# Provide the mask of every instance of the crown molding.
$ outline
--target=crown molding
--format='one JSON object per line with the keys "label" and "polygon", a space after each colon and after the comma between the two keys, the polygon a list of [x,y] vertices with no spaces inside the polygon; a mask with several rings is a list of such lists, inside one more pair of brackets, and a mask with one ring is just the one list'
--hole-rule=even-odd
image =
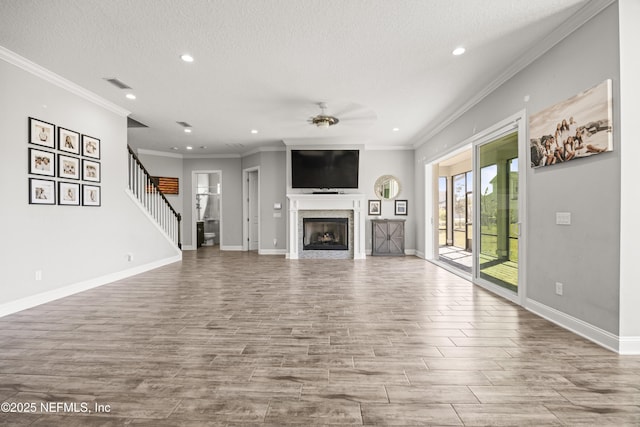
{"label": "crown molding", "polygon": [[182,155],[184,159],[233,159],[238,158],[239,160],[242,156],[239,154],[234,154],[186,154]]}
{"label": "crown molding", "polygon": [[363,147],[370,143],[368,140],[363,140],[362,138],[338,136],[333,137],[325,137],[311,138],[307,137],[282,139],[282,141],[285,146],[318,146],[330,148],[348,145],[353,146]]}
{"label": "crown molding", "polygon": [[115,104],[82,87],[43,67],[21,56],[10,50],[0,46],[0,59],[34,75],[48,82],[91,102],[116,114],[125,117],[129,116],[130,112]]}
{"label": "crown molding", "polygon": [[575,31],[616,1],[617,0],[591,0],[563,23],[557,27],[539,42],[535,43],[526,53],[519,57],[501,74],[460,107],[450,110],[433,121],[414,137],[412,146],[415,150],[424,144],[451,124],[518,73],[555,46]]}
{"label": "crown molding", "polygon": [[396,146],[384,145],[373,145],[367,144],[369,145],[365,145],[365,150],[368,151],[412,151],[415,149],[413,146],[403,145]]}
{"label": "crown molding", "polygon": [[243,153],[241,155],[243,158],[257,153],[264,152],[281,152],[286,151],[286,147],[258,147]]}
{"label": "crown molding", "polygon": [[153,150],[139,148],[137,149],[136,150],[137,154],[149,155],[154,156],[163,157],[178,158],[182,159],[184,155],[177,153],[170,153],[161,151]]}
{"label": "crown molding", "polygon": [[172,153],[161,151],[145,149],[140,148],[135,150],[139,154],[162,157],[166,157],[184,159],[216,158],[242,158],[261,152],[282,152],[286,151],[285,147],[259,147],[252,150],[239,154],[235,153],[229,154],[217,154],[213,153],[209,154],[188,154]]}

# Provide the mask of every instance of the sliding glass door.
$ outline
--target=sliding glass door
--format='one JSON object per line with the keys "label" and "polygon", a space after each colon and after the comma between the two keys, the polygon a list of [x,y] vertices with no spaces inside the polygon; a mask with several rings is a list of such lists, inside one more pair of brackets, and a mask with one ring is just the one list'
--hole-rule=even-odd
{"label": "sliding glass door", "polygon": [[466,250],[471,251],[472,235],[472,224],[473,212],[472,205],[473,188],[472,184],[473,180],[471,171],[453,176],[453,246]]}
{"label": "sliding glass door", "polygon": [[439,190],[438,197],[438,240],[439,246],[446,246],[448,238],[447,225],[447,208],[448,190],[447,192],[448,182],[447,177],[440,175],[438,183]]}
{"label": "sliding glass door", "polygon": [[479,240],[475,250],[476,270],[476,279],[482,280],[517,293],[519,281],[519,177],[518,133],[514,132],[509,134],[482,142],[475,146],[478,182],[476,199],[477,207],[477,236]]}

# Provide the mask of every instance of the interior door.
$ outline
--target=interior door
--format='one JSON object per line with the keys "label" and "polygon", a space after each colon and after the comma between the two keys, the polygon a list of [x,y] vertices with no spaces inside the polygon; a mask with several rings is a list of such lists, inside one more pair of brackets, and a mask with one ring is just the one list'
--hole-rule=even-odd
{"label": "interior door", "polygon": [[259,246],[259,202],[258,204],[259,196],[258,192],[259,184],[258,186],[259,180],[258,171],[251,171],[248,175],[248,192],[249,194],[248,207],[249,237],[249,250],[258,250]]}

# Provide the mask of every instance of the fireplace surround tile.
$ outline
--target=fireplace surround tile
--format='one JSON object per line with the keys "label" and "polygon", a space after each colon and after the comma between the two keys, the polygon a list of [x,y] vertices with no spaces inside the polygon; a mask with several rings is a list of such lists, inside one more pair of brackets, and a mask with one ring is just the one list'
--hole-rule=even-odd
{"label": "fireplace surround tile", "polygon": [[[363,194],[287,194],[289,200],[288,239],[287,258],[292,259],[366,259],[364,240],[365,232],[365,199]],[[303,218],[348,218],[349,249],[347,251],[341,250],[303,250]]]}

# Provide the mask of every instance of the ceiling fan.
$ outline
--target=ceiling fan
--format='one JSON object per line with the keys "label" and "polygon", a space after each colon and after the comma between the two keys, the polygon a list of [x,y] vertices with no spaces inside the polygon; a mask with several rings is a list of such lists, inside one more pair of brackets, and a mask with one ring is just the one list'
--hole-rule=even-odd
{"label": "ceiling fan", "polygon": [[328,128],[335,125],[339,123],[340,120],[336,117],[332,116],[326,114],[327,105],[324,101],[317,104],[321,108],[321,113],[308,119],[308,122],[320,128]]}

